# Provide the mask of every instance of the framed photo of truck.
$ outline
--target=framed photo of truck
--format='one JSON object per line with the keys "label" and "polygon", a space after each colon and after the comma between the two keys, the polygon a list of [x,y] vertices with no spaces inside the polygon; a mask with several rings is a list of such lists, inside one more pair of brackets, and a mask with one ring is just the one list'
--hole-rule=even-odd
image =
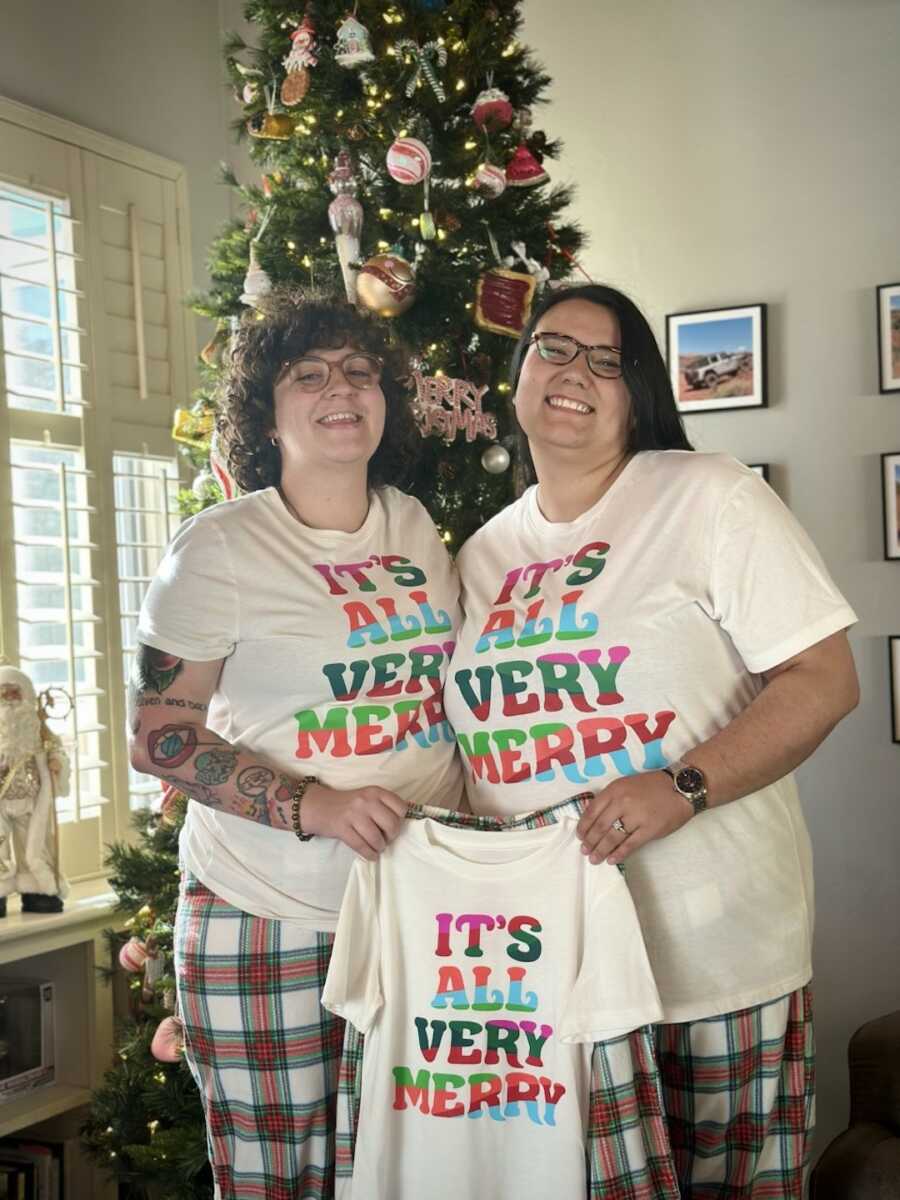
{"label": "framed photo of truck", "polygon": [[738,307],[667,314],[667,361],[678,410],[687,414],[765,407],[767,402],[766,325],[766,304],[755,304]]}
{"label": "framed photo of truck", "polygon": [[879,340],[879,385],[881,393],[896,392],[900,391],[900,283],[880,285],[877,289],[878,328]]}
{"label": "framed photo of truck", "polygon": [[900,452],[882,454],[884,542],[884,560],[900,560]]}

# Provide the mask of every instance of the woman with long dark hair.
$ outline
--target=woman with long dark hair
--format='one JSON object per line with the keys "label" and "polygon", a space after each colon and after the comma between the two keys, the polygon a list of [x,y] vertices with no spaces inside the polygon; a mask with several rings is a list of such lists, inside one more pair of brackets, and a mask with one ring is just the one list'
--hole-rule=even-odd
{"label": "woman with long dark hair", "polygon": [[354,854],[373,860],[399,833],[410,800],[454,810],[461,796],[461,774],[440,701],[448,645],[456,626],[458,587],[445,548],[423,506],[398,490],[418,438],[399,379],[403,369],[374,325],[347,305],[276,294],[238,332],[218,425],[228,469],[245,495],[212,507],[180,527],[151,585],[140,616],[130,711],[131,761],[191,797],[180,843],[183,877],[175,934],[177,986],[187,1059],[203,1096],[216,1194],[234,1200],[273,1196],[330,1197],[333,1193],[335,1100],[343,1023],[320,1006],[340,902]]}
{"label": "woman with long dark hair", "polygon": [[587,788],[595,793],[578,825],[583,851],[594,862],[624,863],[664,1007],[657,1043],[670,1135],[683,1193],[694,1198],[769,1195],[801,1199],[814,1108],[811,1009],[812,874],[809,841],[791,773],[858,702],[858,684],[845,630],[856,620],[803,530],[760,477],[727,455],[694,453],[682,427],[663,360],[647,322],[632,301],[611,287],[592,285],[554,290],[537,307],[518,344],[513,367],[514,404],[535,486],[471,537],[458,558],[465,618],[447,680],[446,703],[464,757],[469,801],[475,813],[513,814],[544,807]]}

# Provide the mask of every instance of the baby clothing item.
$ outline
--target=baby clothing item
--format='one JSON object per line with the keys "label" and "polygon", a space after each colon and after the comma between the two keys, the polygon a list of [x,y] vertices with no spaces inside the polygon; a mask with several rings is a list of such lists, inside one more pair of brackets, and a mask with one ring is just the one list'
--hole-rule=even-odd
{"label": "baby clothing item", "polygon": [[[661,1017],[661,1008],[631,898],[622,875],[615,867],[591,865],[581,852],[575,829],[579,808],[570,804],[529,828],[513,828],[516,823],[416,810],[401,836],[375,862],[355,861],[343,902],[322,1003],[366,1035],[358,1089],[360,1115],[351,1179],[339,1171],[336,1195],[343,1200],[397,1200],[427,1194],[431,1200],[454,1200],[467,1195],[514,1195],[519,1200],[585,1197],[588,1185],[588,1135],[594,1043],[620,1038],[620,1053],[610,1058],[610,1088],[630,1089],[636,1067],[625,1034]],[[636,1155],[638,1172],[648,1175],[647,1140],[634,1123],[624,1152]],[[653,1151],[663,1162],[664,1189],[670,1182],[665,1142]],[[658,1095],[658,1080],[650,1053],[648,1089]]]}

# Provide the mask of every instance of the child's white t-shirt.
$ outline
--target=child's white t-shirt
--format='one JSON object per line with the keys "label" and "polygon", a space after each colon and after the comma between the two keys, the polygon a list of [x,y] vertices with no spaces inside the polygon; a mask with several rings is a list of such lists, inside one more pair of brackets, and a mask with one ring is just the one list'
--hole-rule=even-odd
{"label": "child's white t-shirt", "polygon": [[357,859],[346,887],[322,1003],[366,1034],[362,1072],[360,1116],[352,1183],[338,1184],[339,1200],[400,1200],[514,1196],[519,1200],[586,1195],[585,1148],[591,1045],[658,1019],[661,1009],[632,901],[620,871],[610,866],[592,867],[580,851],[575,818],[565,817],[543,828],[502,832],[447,827],[429,818],[412,820],[375,863]]}
{"label": "child's white t-shirt", "polygon": [[[446,550],[422,504],[391,487],[373,491],[366,522],[354,533],[309,528],[291,517],[276,489],[269,488],[212,507],[180,526],[148,591],[137,629],[138,641],[192,661],[226,660],[209,710],[208,728],[293,779],[310,774],[336,790],[375,785],[394,791],[406,801],[456,809],[462,792],[461,772],[442,702],[443,684],[458,622],[458,583]],[[341,842],[320,836],[302,845],[293,835],[191,801],[179,844],[186,867],[220,897],[254,915],[289,920],[307,929],[333,931],[353,852]],[[179,709],[161,707],[167,718],[177,736]]]}
{"label": "child's white t-shirt", "polygon": [[[655,450],[635,455],[602,500],[572,522],[552,523],[541,513],[535,487],[469,538],[458,559],[464,616],[445,690],[446,711],[459,739],[472,811],[505,816],[546,807],[584,790],[598,791],[620,776],[661,769],[707,740],[748,706],[764,686],[760,674],[853,623],[857,618],[832,581],[819,555],[796,520],[761,477],[725,455]],[[646,844],[628,859],[628,876],[668,1022],[697,1019],[769,1001],[806,983],[811,975],[812,895],[811,851],[793,777],[788,776],[759,792],[701,814],[671,836]]]}

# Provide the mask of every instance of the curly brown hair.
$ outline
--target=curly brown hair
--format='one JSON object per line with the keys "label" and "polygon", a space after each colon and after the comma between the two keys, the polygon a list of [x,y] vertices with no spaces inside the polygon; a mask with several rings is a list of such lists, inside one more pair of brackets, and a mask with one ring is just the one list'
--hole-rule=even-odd
{"label": "curly brown hair", "polygon": [[382,438],[368,465],[368,487],[406,486],[420,439],[401,380],[409,374],[404,353],[388,345],[380,328],[350,305],[329,296],[276,289],[265,298],[263,311],[246,314],[234,340],[229,371],[221,392],[216,422],[217,441],[229,472],[243,493],[279,485],[282,465],[280,448],[269,441],[274,424],[274,385],[284,363],[315,349],[337,349],[348,346],[373,354],[383,362],[381,385],[385,399],[385,425]]}

